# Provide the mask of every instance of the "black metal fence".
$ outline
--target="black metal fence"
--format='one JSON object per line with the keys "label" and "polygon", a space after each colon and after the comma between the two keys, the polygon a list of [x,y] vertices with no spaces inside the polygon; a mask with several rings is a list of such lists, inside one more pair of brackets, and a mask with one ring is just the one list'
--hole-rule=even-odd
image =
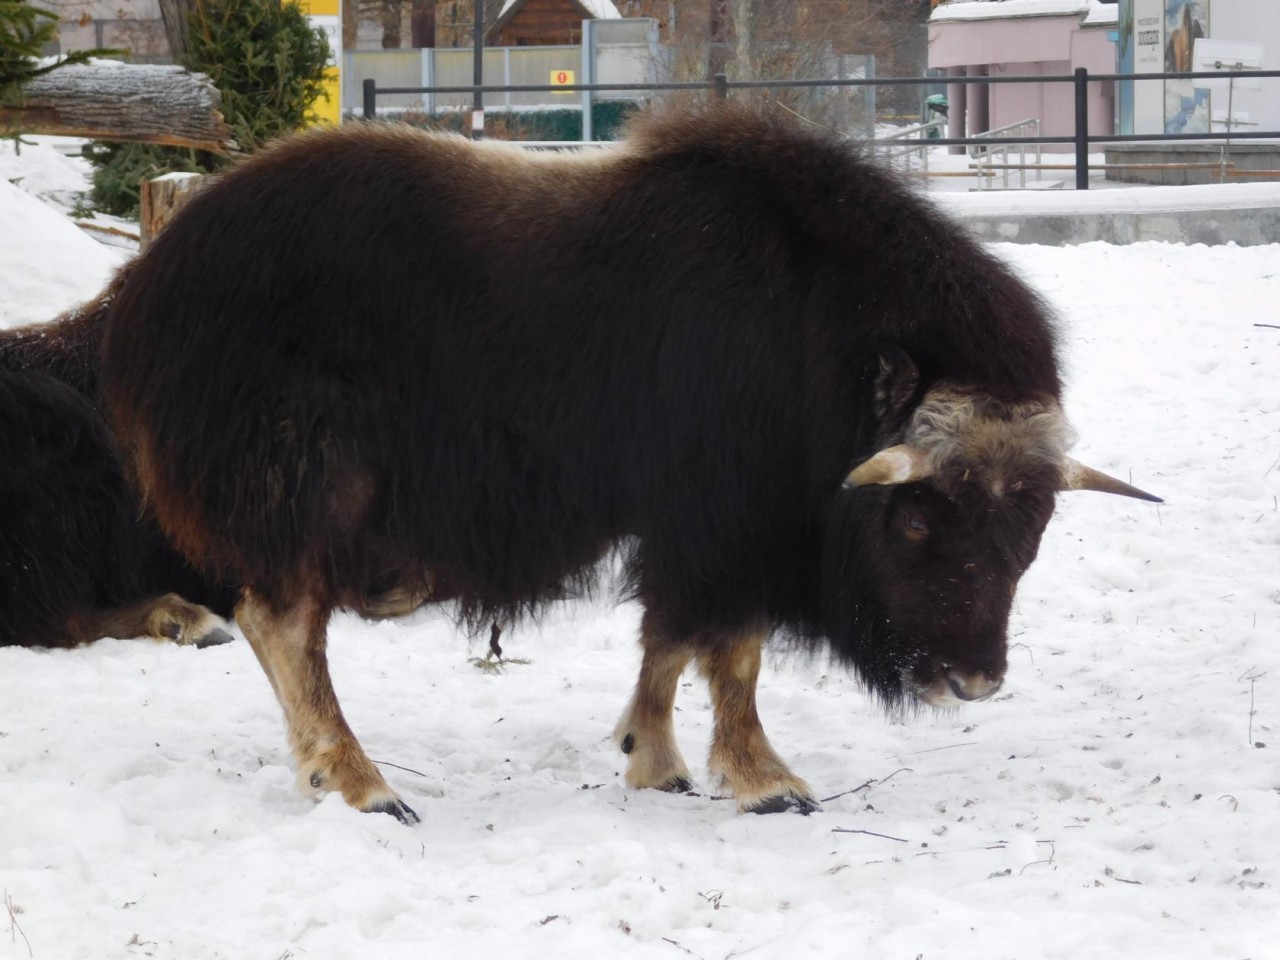
{"label": "black metal fence", "polygon": [[[1220,82],[1232,79],[1232,72],[1197,72],[1134,74],[1091,74],[1083,67],[1068,75],[1032,76],[971,76],[735,81],[720,73],[706,81],[630,84],[526,85],[489,86],[479,85],[441,87],[379,87],[374,79],[364,80],[362,112],[364,119],[375,119],[378,95],[437,93],[472,93],[479,102],[484,93],[523,92],[633,92],[639,97],[657,92],[711,91],[715,97],[726,98],[735,90],[832,87],[903,86],[1022,84],[1073,84],[1075,108],[1074,131],[1071,135],[1002,138],[974,137],[930,139],[931,146],[994,146],[1002,144],[1074,144],[1076,189],[1088,190],[1089,148],[1094,144],[1141,142],[1280,140],[1280,131],[1235,131],[1220,137],[1203,134],[1089,134],[1088,90],[1089,83],[1211,79]],[[1233,74],[1251,79],[1280,79],[1280,71],[1250,71]],[[900,142],[873,140],[869,143]]]}

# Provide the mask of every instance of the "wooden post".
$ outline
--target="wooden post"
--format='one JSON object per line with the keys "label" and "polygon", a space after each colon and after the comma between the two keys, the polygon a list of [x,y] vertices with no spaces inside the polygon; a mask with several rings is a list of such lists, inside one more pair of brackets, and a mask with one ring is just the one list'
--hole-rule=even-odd
{"label": "wooden post", "polygon": [[203,175],[194,173],[170,173],[141,183],[140,200],[140,251],[145,251],[150,242],[196,192],[204,180]]}

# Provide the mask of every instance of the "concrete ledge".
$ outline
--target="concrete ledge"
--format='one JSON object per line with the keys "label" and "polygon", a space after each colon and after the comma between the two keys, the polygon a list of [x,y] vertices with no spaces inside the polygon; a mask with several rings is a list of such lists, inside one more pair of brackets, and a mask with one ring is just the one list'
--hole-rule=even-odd
{"label": "concrete ledge", "polygon": [[[1163,169],[1154,168],[1171,163],[1217,164],[1221,161],[1224,149],[1222,142],[1179,141],[1181,142],[1106,144],[1103,152],[1107,164],[1148,164],[1154,169],[1107,169],[1106,179],[1117,182],[1163,185],[1219,184],[1219,170],[1205,167],[1195,168],[1178,167]],[[1228,183],[1276,182],[1276,177],[1266,175],[1265,171],[1280,169],[1280,144],[1268,141],[1236,141],[1226,150],[1234,168]]]}
{"label": "concrete ledge", "polygon": [[981,240],[1062,246],[1098,241],[1121,245],[1147,240],[1212,245],[1231,243],[1246,246],[1280,243],[1280,184],[1227,184],[1202,186],[1117,188],[1065,193],[1026,192],[935,194],[930,198]]}

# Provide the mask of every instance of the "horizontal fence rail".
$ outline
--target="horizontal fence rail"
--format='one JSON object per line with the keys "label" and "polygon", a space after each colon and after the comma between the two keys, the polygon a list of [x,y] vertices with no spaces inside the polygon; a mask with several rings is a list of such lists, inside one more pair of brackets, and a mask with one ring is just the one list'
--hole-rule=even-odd
{"label": "horizontal fence rail", "polygon": [[[857,77],[799,80],[730,80],[723,73],[705,81],[594,84],[472,85],[420,87],[382,87],[373,79],[363,80],[362,116],[367,120],[377,119],[377,97],[408,94],[472,94],[478,101],[487,93],[560,93],[631,92],[640,97],[657,92],[691,92],[708,91],[723,99],[735,90],[901,86],[1027,84],[1073,84],[1075,92],[1075,128],[1073,134],[1026,137],[941,137],[927,141],[932,146],[975,146],[1072,144],[1075,148],[1076,189],[1088,190],[1089,147],[1094,144],[1178,142],[1191,141],[1207,142],[1261,140],[1280,140],[1280,131],[1230,131],[1223,136],[1200,134],[1092,134],[1088,133],[1087,84],[1101,82],[1139,83],[1160,80],[1212,80],[1222,83],[1234,78],[1280,79],[1280,71],[1205,71],[1132,74],[1092,74],[1080,67],[1073,74],[1061,75],[898,77]],[[902,142],[894,138],[872,138],[860,142],[876,145],[888,145]]]}

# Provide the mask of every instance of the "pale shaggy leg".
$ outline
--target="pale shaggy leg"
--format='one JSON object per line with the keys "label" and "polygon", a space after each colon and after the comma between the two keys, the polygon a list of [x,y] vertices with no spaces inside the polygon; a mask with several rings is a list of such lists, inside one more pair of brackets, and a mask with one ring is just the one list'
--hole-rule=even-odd
{"label": "pale shaggy leg", "polygon": [[659,643],[646,631],[643,638],[644,654],[635,692],[615,729],[614,738],[628,758],[626,783],[633,788],[653,788],[675,792],[689,791],[692,785],[690,773],[676,743],[673,727],[674,702],[680,676],[693,657],[692,648]]}
{"label": "pale shaggy leg", "polygon": [[177,595],[170,593],[140,601],[123,607],[78,615],[71,620],[70,629],[78,642],[88,642],[105,637],[143,637],[193,645],[202,648],[232,641],[227,623],[204,607],[189,602]]}
{"label": "pale shaggy leg", "polygon": [[247,589],[235,615],[267,676],[284,711],[290,744],[297,764],[299,785],[325,791],[338,790],[349,805],[366,812],[387,812],[406,823],[416,823],[420,818],[389,786],[363,750],[344,719],[330,679],[325,652],[328,612],[313,600],[305,600],[279,613]]}
{"label": "pale shaggy leg", "polygon": [[768,631],[757,630],[740,634],[698,654],[698,667],[709,683],[714,711],[714,731],[708,766],[712,776],[720,779],[722,788],[732,792],[740,812],[770,813],[793,810],[807,815],[818,807],[808,785],[793,774],[771,746],[762,728],[756,705],[756,687],[761,665],[761,650]]}

